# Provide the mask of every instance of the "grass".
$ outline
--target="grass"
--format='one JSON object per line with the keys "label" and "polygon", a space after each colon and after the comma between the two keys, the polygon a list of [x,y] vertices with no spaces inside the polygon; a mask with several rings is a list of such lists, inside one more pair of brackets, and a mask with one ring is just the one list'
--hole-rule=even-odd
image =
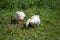
{"label": "grass", "polygon": [[25,12],[25,13],[27,16],[24,21],[27,22],[25,21],[33,15],[36,14],[40,15],[41,22],[42,23],[33,30],[32,28],[26,29],[24,28],[23,30],[20,25],[16,24],[17,25],[10,24],[11,15],[12,17],[14,15],[17,10],[18,12],[18,9],[11,10],[7,9],[9,10],[1,10],[0,13],[0,22],[2,22],[2,24],[0,24],[0,40],[60,40],[60,12],[57,10],[52,10],[39,8],[29,8],[31,9],[21,10],[19,10]]}

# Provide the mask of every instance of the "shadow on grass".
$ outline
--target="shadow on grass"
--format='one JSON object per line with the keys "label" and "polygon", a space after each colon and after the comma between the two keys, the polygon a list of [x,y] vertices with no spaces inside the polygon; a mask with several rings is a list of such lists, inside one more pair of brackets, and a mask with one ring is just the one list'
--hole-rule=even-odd
{"label": "shadow on grass", "polygon": [[1,22],[0,22],[1,25],[3,23]]}
{"label": "shadow on grass", "polygon": [[25,23],[24,23],[21,28],[24,29],[31,29],[29,28],[35,29],[36,27],[31,25],[30,23],[27,28]]}

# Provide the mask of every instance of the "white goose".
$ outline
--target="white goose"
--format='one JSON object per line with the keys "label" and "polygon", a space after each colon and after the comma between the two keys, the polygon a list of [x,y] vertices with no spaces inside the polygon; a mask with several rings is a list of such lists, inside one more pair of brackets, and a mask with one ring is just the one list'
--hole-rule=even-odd
{"label": "white goose", "polygon": [[17,21],[18,24],[22,24],[25,17],[26,17],[25,13],[21,11],[22,12],[18,11],[17,11],[13,18],[13,19]]}
{"label": "white goose", "polygon": [[27,28],[29,25],[29,24],[34,27],[35,25],[39,25],[40,24],[40,20],[39,15],[35,15],[33,16],[27,20],[26,25]]}

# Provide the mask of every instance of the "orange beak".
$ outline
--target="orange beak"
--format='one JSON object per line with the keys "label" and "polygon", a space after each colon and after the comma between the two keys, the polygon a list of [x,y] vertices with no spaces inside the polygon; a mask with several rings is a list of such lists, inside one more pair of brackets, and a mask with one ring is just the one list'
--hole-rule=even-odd
{"label": "orange beak", "polygon": [[24,21],[20,20],[19,19],[18,24],[22,25],[24,23],[22,22]]}

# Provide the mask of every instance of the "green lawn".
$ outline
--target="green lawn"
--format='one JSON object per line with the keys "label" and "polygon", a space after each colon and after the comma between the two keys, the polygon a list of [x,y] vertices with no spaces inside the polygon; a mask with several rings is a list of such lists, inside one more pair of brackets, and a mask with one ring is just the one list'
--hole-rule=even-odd
{"label": "green lawn", "polygon": [[[40,19],[41,19],[41,24],[38,26],[34,30],[32,28],[27,29],[25,28],[23,29],[21,28],[22,26],[18,25],[18,24],[14,25],[14,24],[10,24],[10,21],[11,21],[11,16],[13,16],[17,10],[18,11],[18,9],[10,10],[8,9],[8,10],[0,10],[0,40],[60,40],[60,13],[59,10],[43,9],[42,8],[29,8],[30,9],[22,10],[23,12],[25,12],[26,15],[28,16],[25,18],[24,22],[26,22],[27,19],[30,18],[31,16],[36,14],[40,15]],[[2,21],[2,24],[1,24]],[[20,11],[22,11],[20,10]]]}

